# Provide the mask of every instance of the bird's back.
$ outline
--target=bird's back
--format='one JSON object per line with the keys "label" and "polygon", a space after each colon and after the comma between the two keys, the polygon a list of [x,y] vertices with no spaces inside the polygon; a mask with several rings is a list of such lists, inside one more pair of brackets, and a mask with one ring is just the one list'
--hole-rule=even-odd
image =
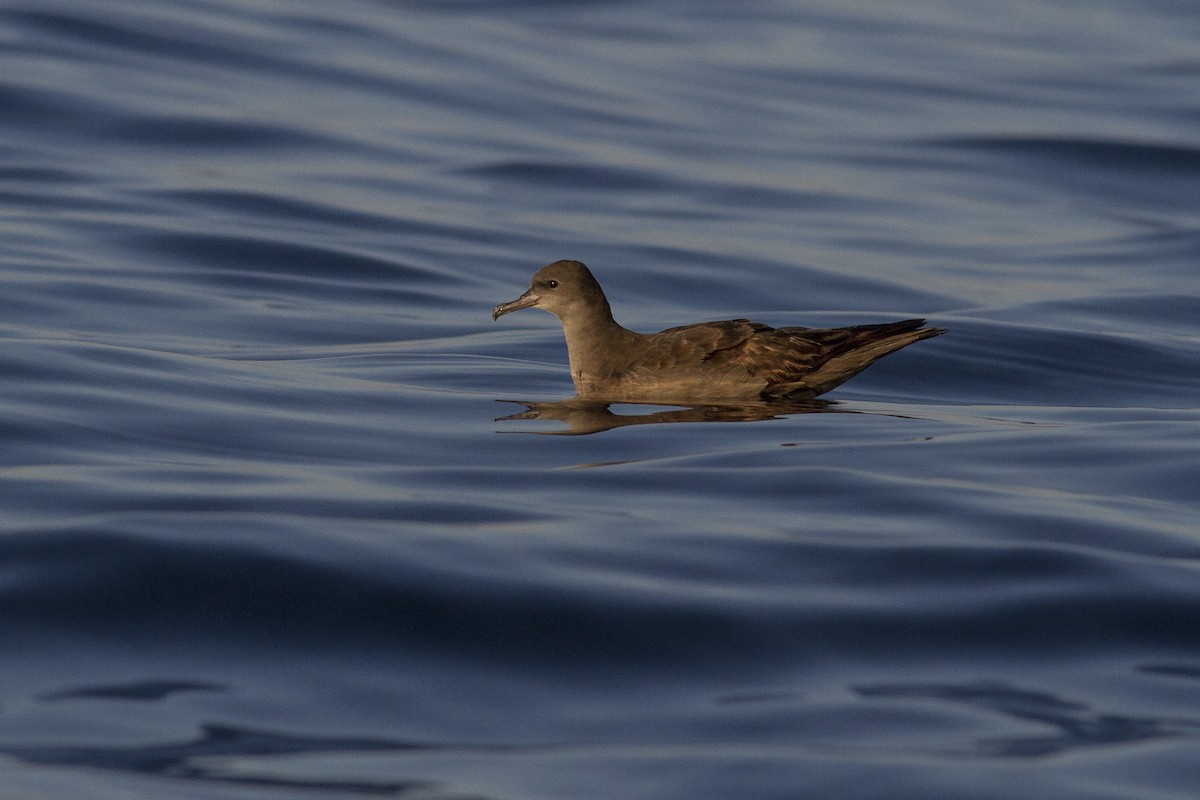
{"label": "bird's back", "polygon": [[923,320],[837,328],[815,329],[793,327],[777,328],[743,319],[686,325],[639,337],[636,346],[629,348],[625,362],[590,394],[605,394],[615,399],[639,397],[646,399],[753,399],[763,397],[813,397],[834,388],[881,357],[918,340],[941,334],[945,329],[922,328]]}

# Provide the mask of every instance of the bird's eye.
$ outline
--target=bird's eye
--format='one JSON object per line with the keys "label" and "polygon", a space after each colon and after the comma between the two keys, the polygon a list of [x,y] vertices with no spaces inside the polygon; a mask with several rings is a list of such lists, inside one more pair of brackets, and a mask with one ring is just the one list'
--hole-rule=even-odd
{"label": "bird's eye", "polygon": [[546,285],[551,289],[556,289],[559,285],[559,281],[552,279],[548,280]]}

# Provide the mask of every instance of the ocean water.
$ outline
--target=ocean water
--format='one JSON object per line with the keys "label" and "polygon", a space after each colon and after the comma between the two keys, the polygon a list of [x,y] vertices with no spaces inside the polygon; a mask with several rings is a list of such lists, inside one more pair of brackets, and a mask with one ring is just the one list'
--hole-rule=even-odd
{"label": "ocean water", "polygon": [[[0,791],[4,800],[395,798],[422,800],[897,798],[1193,799],[1200,791],[1200,6],[1176,0],[725,2],[170,0],[10,0],[0,11]],[[560,326],[538,310],[491,320],[490,308],[522,293],[535,269],[559,257],[585,260],[605,285],[619,320],[638,331],[740,315],[776,325],[833,325],[922,317],[951,331],[885,359],[818,402],[781,410],[573,404]]]}

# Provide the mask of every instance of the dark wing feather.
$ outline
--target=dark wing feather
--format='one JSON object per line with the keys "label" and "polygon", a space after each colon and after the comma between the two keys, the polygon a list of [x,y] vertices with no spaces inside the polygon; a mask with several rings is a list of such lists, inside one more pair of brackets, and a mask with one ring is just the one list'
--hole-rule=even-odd
{"label": "dark wing feather", "polygon": [[742,382],[759,386],[762,395],[768,397],[812,397],[832,389],[883,356],[916,341],[943,333],[943,328],[921,328],[925,320],[916,319],[899,322],[838,328],[813,329],[797,327],[774,328],[761,323],[739,319],[681,326],[647,337],[637,361],[658,370],[689,369],[705,366],[712,367],[712,380]]}
{"label": "dark wing feather", "polygon": [[661,357],[663,362],[675,365],[698,365],[724,356],[735,355],[745,344],[762,333],[775,330],[769,326],[743,319],[707,322],[671,328],[649,337],[647,345],[648,350]]}
{"label": "dark wing feather", "polygon": [[705,361],[715,366],[738,366],[752,376],[765,382],[764,396],[817,395],[832,389],[883,356],[918,340],[940,334],[944,329],[921,328],[925,320],[914,319],[900,322],[837,328],[814,329],[793,327],[775,329],[765,325],[739,320],[731,327],[715,322],[720,334],[712,333]]}
{"label": "dark wing feather", "polygon": [[945,333],[945,328],[922,328],[924,319],[913,319],[898,322],[829,329],[779,329],[778,333],[787,335],[798,347],[800,351],[808,354],[808,368],[788,375],[777,371],[764,393],[771,395],[821,394],[835,387],[884,356],[916,341]]}

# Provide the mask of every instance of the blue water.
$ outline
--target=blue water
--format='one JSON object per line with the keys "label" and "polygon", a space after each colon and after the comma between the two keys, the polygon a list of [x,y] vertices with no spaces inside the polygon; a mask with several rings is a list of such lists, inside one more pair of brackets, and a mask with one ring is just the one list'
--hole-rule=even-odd
{"label": "blue water", "polygon": [[[10,0],[0,14],[0,794],[7,800],[255,800],[381,796],[421,800],[899,798],[1193,799],[1200,791],[1200,6],[1175,0],[826,2],[309,2],[305,0]],[[573,405],[560,327],[537,310],[491,320],[490,308],[522,293],[534,269],[559,257],[585,260],[605,285],[619,321],[639,331],[739,315],[777,325],[835,325],[923,316],[951,332],[887,358],[817,403],[784,411]]]}

